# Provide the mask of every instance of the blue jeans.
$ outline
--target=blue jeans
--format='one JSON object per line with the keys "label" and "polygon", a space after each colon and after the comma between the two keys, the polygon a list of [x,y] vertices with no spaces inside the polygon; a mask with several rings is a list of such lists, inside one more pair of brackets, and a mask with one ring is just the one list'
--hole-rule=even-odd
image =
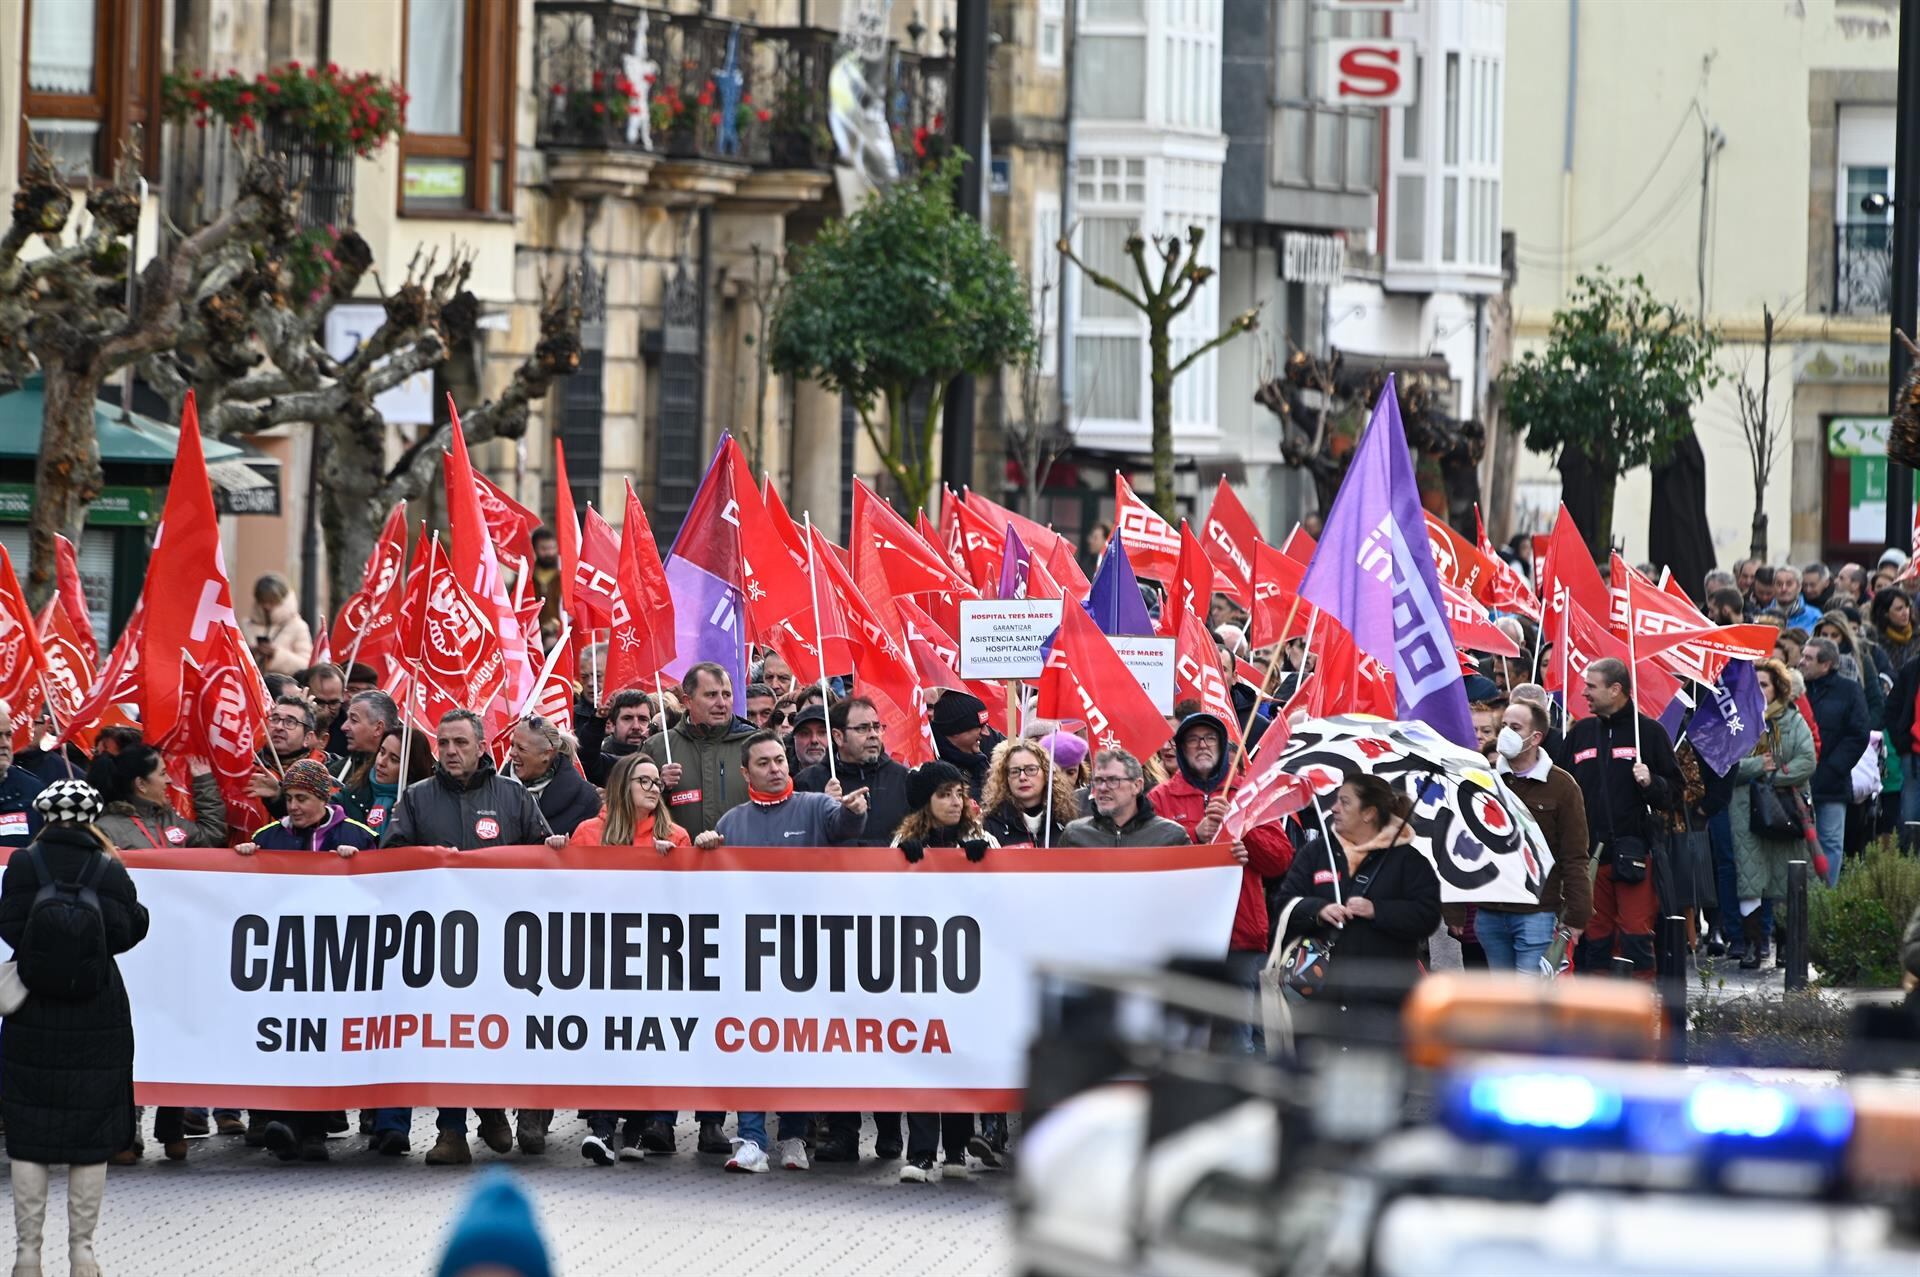
{"label": "blue jeans", "polygon": [[[374,1110],[373,1125],[373,1133],[397,1132],[404,1135],[410,1132],[413,1110],[409,1108],[380,1108]],[[464,1114],[460,1126],[464,1131]]]}
{"label": "blue jeans", "polygon": [[1837,886],[1844,855],[1847,803],[1843,801],[1816,801],[1813,805],[1819,842],[1828,862],[1826,881],[1829,887]]}
{"label": "blue jeans", "polygon": [[1541,963],[1551,945],[1557,915],[1548,911],[1521,913],[1502,912],[1483,908],[1475,912],[1475,933],[1486,954],[1488,966],[1492,971],[1512,971],[1532,975],[1542,975]]}
{"label": "blue jeans", "polygon": [[[770,1148],[767,1136],[765,1112],[740,1112],[737,1119],[738,1135],[741,1140],[755,1143],[765,1150]],[[779,1131],[781,1139],[798,1139],[805,1140],[810,1136],[811,1114],[780,1113],[779,1118]]]}
{"label": "blue jeans", "polygon": [[1722,938],[1731,942],[1740,931],[1737,883],[1737,865],[1734,857],[1730,812],[1724,808],[1707,819],[1718,910],[1717,924]]}
{"label": "blue jeans", "polygon": [[1229,974],[1236,985],[1248,991],[1251,996],[1247,1010],[1251,1019],[1247,1022],[1235,1025],[1232,1031],[1232,1049],[1243,1054],[1265,1054],[1264,1030],[1259,1020],[1260,1012],[1259,990],[1260,972],[1267,958],[1266,952],[1257,950],[1233,950],[1227,954],[1226,961]]}

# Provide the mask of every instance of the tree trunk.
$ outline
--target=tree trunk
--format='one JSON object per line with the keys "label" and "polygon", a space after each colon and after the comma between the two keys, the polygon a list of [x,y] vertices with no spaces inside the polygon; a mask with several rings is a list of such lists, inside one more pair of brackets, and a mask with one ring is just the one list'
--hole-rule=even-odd
{"label": "tree trunk", "polygon": [[1153,493],[1150,501],[1156,511],[1171,523],[1176,518],[1171,394],[1173,382],[1170,355],[1169,317],[1159,314],[1149,314],[1149,341],[1151,361]]}
{"label": "tree trunk", "polygon": [[42,434],[36,466],[34,503],[29,521],[30,553],[27,596],[31,607],[39,609],[54,592],[57,574],[56,533],[79,545],[88,504],[100,495],[104,478],[92,419],[99,377],[48,361],[44,367],[45,396]]}
{"label": "tree trunk", "polygon": [[361,574],[390,508],[382,480],[381,456],[375,452],[370,458],[348,430],[330,425],[323,464],[318,515],[327,553],[329,607],[337,609],[361,583]]}
{"label": "tree trunk", "polygon": [[1763,489],[1756,485],[1754,514],[1751,525],[1749,555],[1758,561],[1765,562],[1768,536],[1768,516],[1764,509],[1764,496]]}

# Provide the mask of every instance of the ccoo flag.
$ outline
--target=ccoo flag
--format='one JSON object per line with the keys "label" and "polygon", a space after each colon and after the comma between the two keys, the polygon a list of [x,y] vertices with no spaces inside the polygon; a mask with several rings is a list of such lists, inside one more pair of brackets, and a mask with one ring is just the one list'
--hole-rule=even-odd
{"label": "ccoo flag", "polygon": [[1765,703],[1750,661],[1732,660],[1724,667],[1719,684],[1710,687],[1711,695],[1702,697],[1688,725],[1688,737],[1701,761],[1719,775],[1726,776],[1737,761],[1751,753],[1765,729]]}
{"label": "ccoo flag", "polygon": [[1325,523],[1323,534],[1302,582],[1299,595],[1348,628],[1359,651],[1372,656],[1394,676],[1397,708],[1401,718],[1422,720],[1462,747],[1477,748],[1463,681],[1429,542],[1425,514],[1421,505],[1398,407],[1394,379],[1390,374]]}

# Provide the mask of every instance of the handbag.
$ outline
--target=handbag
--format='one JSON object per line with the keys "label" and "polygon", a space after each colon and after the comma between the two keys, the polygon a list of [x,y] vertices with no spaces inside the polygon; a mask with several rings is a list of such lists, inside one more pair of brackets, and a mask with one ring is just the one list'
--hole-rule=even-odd
{"label": "handbag", "polygon": [[1287,926],[1292,913],[1308,896],[1295,896],[1281,911],[1269,955],[1260,973],[1260,998],[1264,1037],[1269,1058],[1277,1058],[1291,1054],[1293,1049],[1292,1015],[1286,996],[1288,985],[1286,977],[1295,953],[1308,936],[1287,937]]}
{"label": "handbag", "polygon": [[1651,850],[1647,840],[1636,835],[1620,835],[1607,847],[1608,863],[1615,881],[1626,884],[1638,884],[1648,877]]}
{"label": "handbag", "polygon": [[17,961],[9,960],[0,963],[0,1016],[11,1015],[23,1005],[28,995],[28,990],[18,973]]}
{"label": "handbag", "polygon": [[1777,786],[1764,779],[1750,781],[1749,828],[1754,835],[1775,840],[1800,840],[1806,836],[1806,827],[1798,806],[1798,794],[1790,789],[1784,796]]}

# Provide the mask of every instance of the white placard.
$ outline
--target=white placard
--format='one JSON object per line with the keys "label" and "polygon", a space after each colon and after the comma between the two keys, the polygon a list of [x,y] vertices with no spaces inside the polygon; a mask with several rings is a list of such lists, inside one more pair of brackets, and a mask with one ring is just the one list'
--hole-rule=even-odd
{"label": "white placard", "polygon": [[1130,636],[1112,636],[1110,641],[1115,651],[1139,680],[1162,714],[1171,714],[1174,705],[1176,640],[1168,637]]}
{"label": "white placard", "polygon": [[965,679],[1038,679],[1045,665],[1041,647],[1060,625],[1062,600],[960,600],[960,676]]}

